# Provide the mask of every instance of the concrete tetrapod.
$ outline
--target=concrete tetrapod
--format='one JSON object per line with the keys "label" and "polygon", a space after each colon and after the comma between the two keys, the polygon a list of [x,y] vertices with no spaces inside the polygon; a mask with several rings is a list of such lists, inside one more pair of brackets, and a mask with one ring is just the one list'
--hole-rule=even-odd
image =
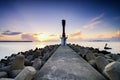
{"label": "concrete tetrapod", "polygon": [[28,66],[30,67],[25,67],[15,78],[15,80],[31,80],[35,74],[36,72],[36,70],[32,67]]}
{"label": "concrete tetrapod", "polygon": [[109,63],[105,68],[104,71],[106,75],[111,79],[109,80],[120,80],[120,62],[113,62]]}
{"label": "concrete tetrapod", "polygon": [[1,78],[0,80],[32,80],[32,79],[34,76],[36,72],[36,71],[33,67],[27,66],[29,67],[25,67],[15,78],[16,79],[5,78]]}

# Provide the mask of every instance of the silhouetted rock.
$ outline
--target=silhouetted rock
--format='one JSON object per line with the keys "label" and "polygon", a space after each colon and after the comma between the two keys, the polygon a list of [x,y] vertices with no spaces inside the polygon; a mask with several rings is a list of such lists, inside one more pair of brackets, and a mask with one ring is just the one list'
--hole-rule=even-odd
{"label": "silhouetted rock", "polygon": [[0,72],[0,78],[4,78],[8,77],[7,72]]}
{"label": "silhouetted rock", "polygon": [[105,67],[104,71],[106,75],[111,79],[109,80],[120,80],[120,62],[113,62],[111,63],[110,63]]}
{"label": "silhouetted rock", "polygon": [[104,50],[101,51],[99,51],[99,53],[103,53],[104,55],[109,54],[111,53]]}
{"label": "silhouetted rock", "polygon": [[32,66],[33,62],[28,60],[29,59],[25,59],[24,65],[27,66]]}
{"label": "silhouetted rock", "polygon": [[9,77],[11,78],[15,78],[22,70],[13,70],[9,72]]}
{"label": "silhouetted rock", "polygon": [[35,60],[34,59],[39,57],[41,55],[41,51],[40,50],[36,50],[33,54],[33,58],[31,59]]}
{"label": "silhouetted rock", "polygon": [[25,58],[28,59],[30,61],[34,60],[33,59],[33,55],[29,55]]}
{"label": "silhouetted rock", "polygon": [[11,70],[11,66],[6,66],[1,68],[0,67],[0,71],[10,72],[9,71]]}

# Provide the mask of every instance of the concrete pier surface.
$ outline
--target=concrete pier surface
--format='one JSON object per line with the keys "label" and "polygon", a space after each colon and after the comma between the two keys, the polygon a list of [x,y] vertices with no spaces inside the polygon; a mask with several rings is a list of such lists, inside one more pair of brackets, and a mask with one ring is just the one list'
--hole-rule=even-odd
{"label": "concrete pier surface", "polygon": [[34,80],[107,80],[98,72],[88,63],[75,52],[68,46],[60,46],[53,54],[45,64],[40,70],[37,74],[36,79]]}

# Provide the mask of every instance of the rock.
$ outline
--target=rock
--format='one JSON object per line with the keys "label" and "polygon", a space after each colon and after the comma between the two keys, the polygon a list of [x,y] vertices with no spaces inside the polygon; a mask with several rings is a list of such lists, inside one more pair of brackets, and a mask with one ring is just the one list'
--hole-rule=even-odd
{"label": "rock", "polygon": [[0,63],[1,62],[7,64],[7,60],[5,59],[1,59]]}
{"label": "rock", "polygon": [[33,59],[33,55],[28,55],[26,59],[28,59],[30,61]]}
{"label": "rock", "polygon": [[120,80],[120,62],[113,62],[111,63],[110,63],[105,67],[104,71],[106,75],[111,79],[109,80]]}
{"label": "rock", "polygon": [[120,58],[116,60],[118,61],[119,62],[120,62]]}
{"label": "rock", "polygon": [[36,71],[33,67],[27,66],[29,67],[25,67],[15,78],[15,80],[32,80],[32,79],[34,76],[36,72]]}
{"label": "rock", "polygon": [[111,53],[104,50],[101,51],[99,51],[99,53],[103,53],[104,55],[109,54]]}
{"label": "rock", "polygon": [[38,58],[37,57],[34,61],[32,66],[37,70],[39,70],[41,66],[41,60]]}
{"label": "rock", "polygon": [[94,54],[95,53],[90,52],[86,54],[86,59],[87,61],[94,60],[96,58]]}
{"label": "rock", "polygon": [[12,64],[11,67],[12,70],[17,70],[25,68],[24,67],[24,55],[17,55],[15,58],[15,59]]}
{"label": "rock", "polygon": [[9,72],[11,69],[10,70],[11,66],[5,66],[7,67],[0,68],[0,72],[1,71]]}
{"label": "rock", "polygon": [[4,78],[8,77],[7,72],[0,72],[0,78]]}
{"label": "rock", "polygon": [[114,60],[112,59],[106,59],[110,62],[108,63],[114,62]]}
{"label": "rock", "polygon": [[106,57],[105,56],[103,53],[98,53],[98,56]]}
{"label": "rock", "polygon": [[25,61],[24,65],[27,66],[32,66],[33,62],[32,64],[32,61],[27,60],[29,59],[25,59]]}
{"label": "rock", "polygon": [[9,72],[9,77],[11,78],[15,78],[22,70],[13,70]]}
{"label": "rock", "polygon": [[98,70],[103,73],[103,71],[106,65],[109,63],[106,58],[102,57],[103,56],[99,56],[96,58],[96,62],[95,60]]}
{"label": "rock", "polygon": [[81,49],[79,53],[82,57],[85,57],[86,53],[87,55],[88,50],[84,49]]}
{"label": "rock", "polygon": [[112,54],[112,59],[116,60],[116,61],[120,59],[120,55],[114,54]]}
{"label": "rock", "polygon": [[95,68],[96,69],[97,68],[95,60],[91,60],[90,59],[89,64]]}
{"label": "rock", "polygon": [[0,68],[3,68],[5,65],[5,63],[0,62]]}
{"label": "rock", "polygon": [[112,58],[108,55],[105,55],[105,58],[110,59]]}
{"label": "rock", "polygon": [[36,50],[33,54],[33,59],[37,58],[41,55],[41,51],[40,50]]}

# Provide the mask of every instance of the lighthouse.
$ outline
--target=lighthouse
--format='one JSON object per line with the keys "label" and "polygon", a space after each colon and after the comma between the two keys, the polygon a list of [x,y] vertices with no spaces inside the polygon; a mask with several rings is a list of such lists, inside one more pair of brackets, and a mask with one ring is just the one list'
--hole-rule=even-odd
{"label": "lighthouse", "polygon": [[65,32],[65,27],[66,21],[64,20],[62,20],[62,34],[61,41],[61,45],[64,46],[66,45],[66,40],[67,38]]}

